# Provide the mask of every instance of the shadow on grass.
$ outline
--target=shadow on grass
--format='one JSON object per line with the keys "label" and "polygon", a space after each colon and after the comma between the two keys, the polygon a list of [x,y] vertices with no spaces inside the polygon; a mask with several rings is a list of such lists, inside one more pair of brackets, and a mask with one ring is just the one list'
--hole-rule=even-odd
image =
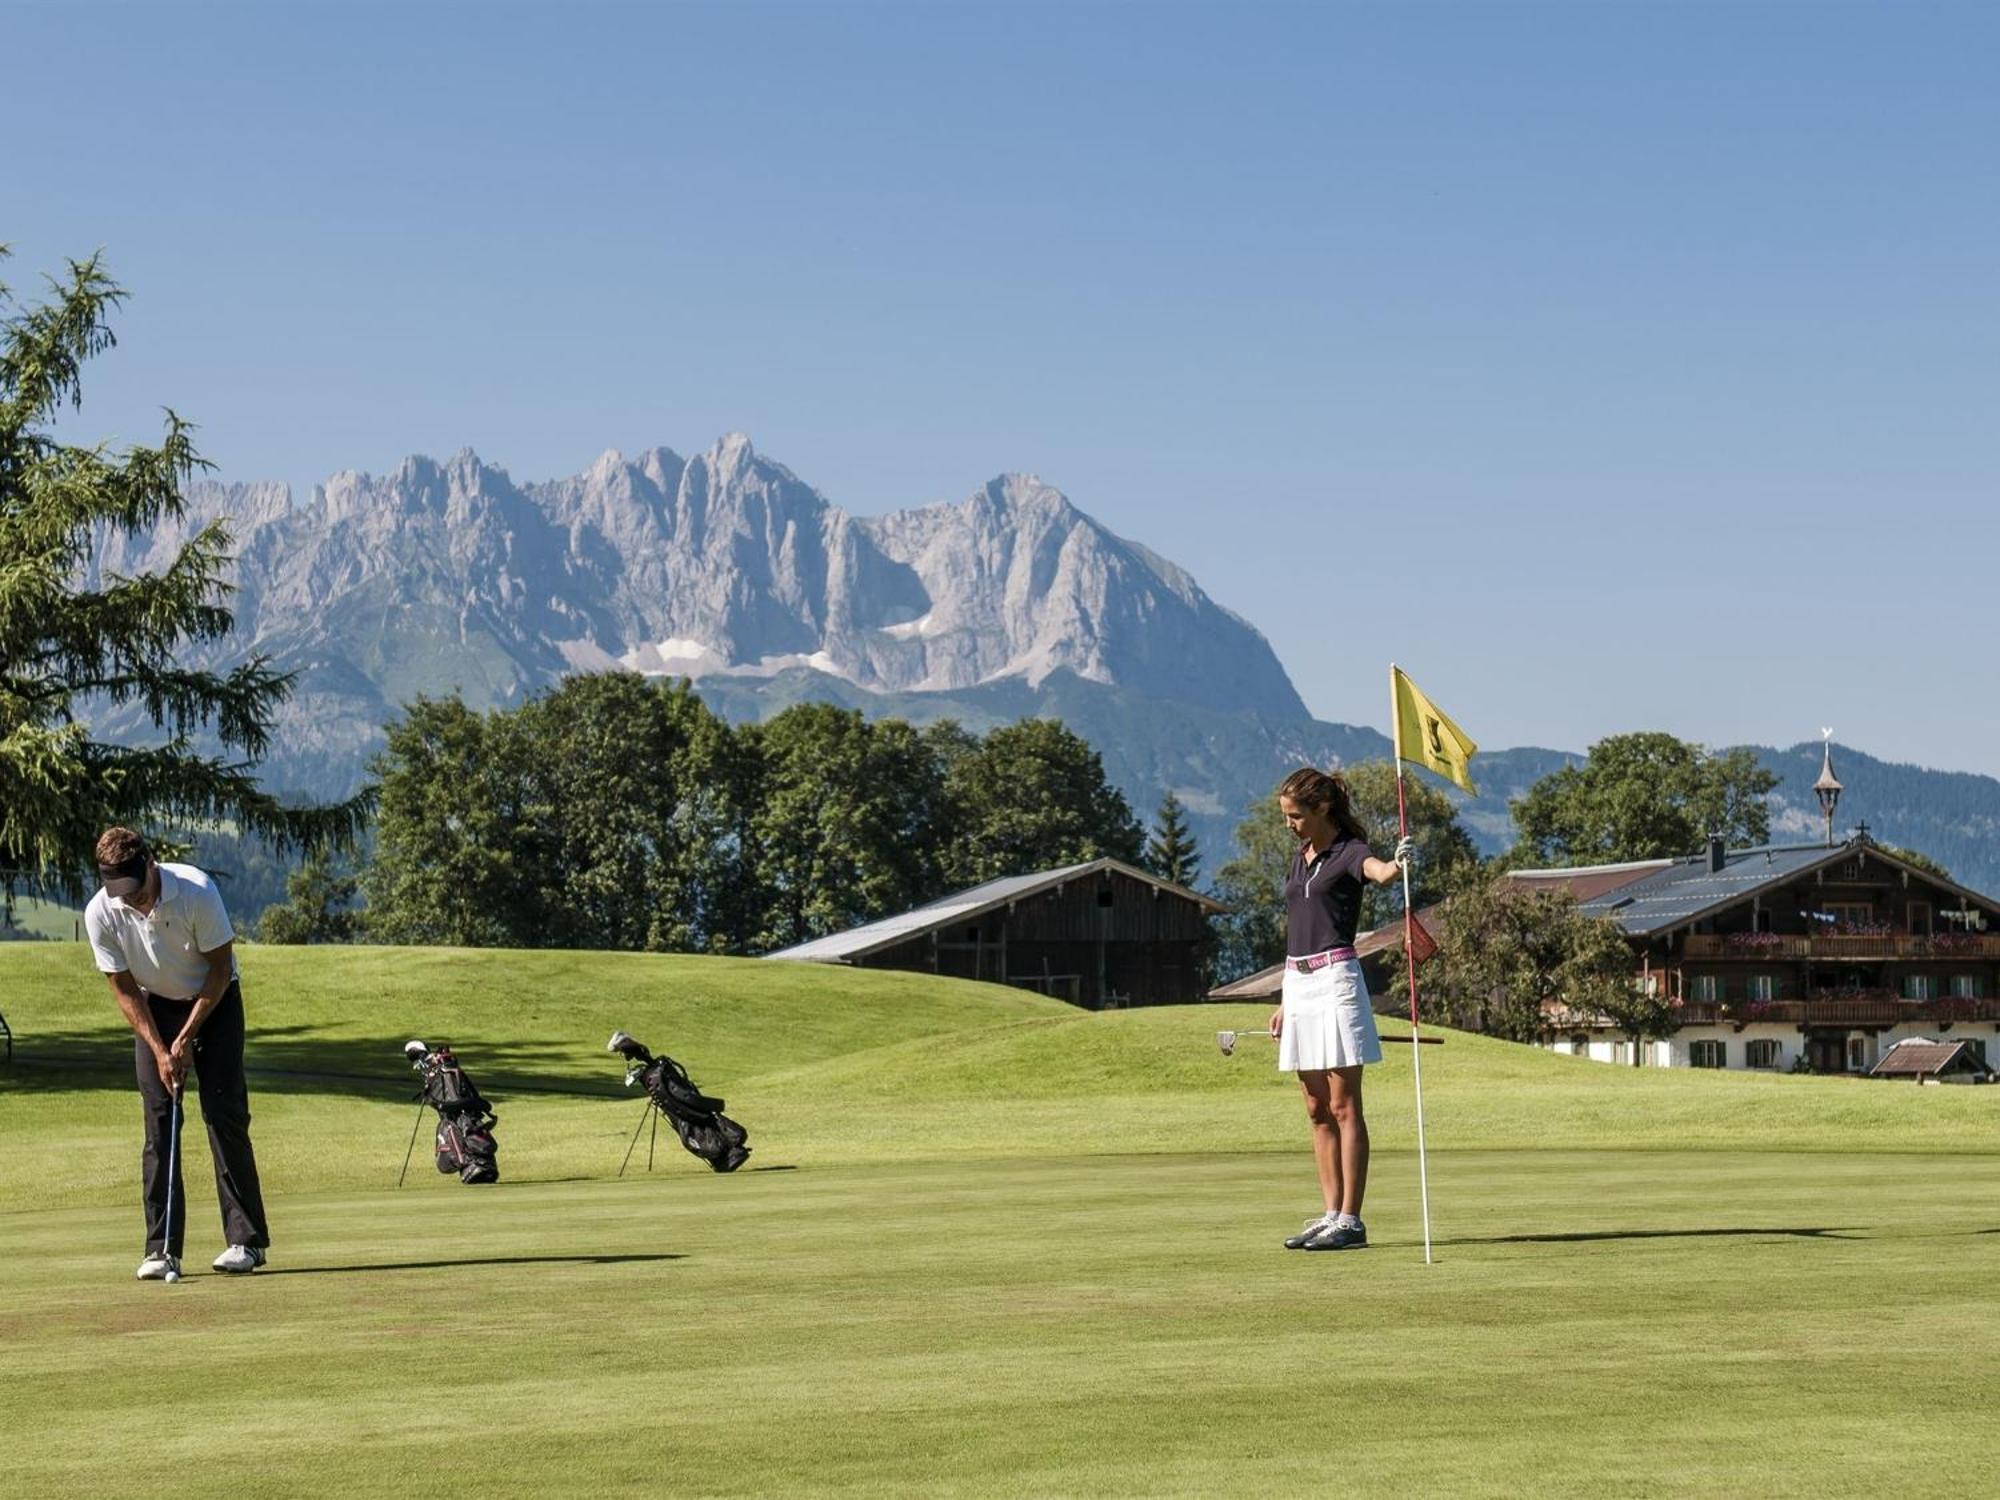
{"label": "shadow on grass", "polygon": [[[356,1097],[392,1102],[412,1100],[418,1081],[400,1050],[412,1033],[400,1031],[375,1037],[327,1038],[306,1025],[258,1027],[253,1008],[244,1058],[254,1100],[257,1093]],[[427,1040],[450,1041],[477,1087],[498,1106],[511,1094],[563,1095],[634,1102],[642,1096],[623,1088],[622,1062],[604,1056],[601,1041],[541,1038],[513,1039],[436,1037]],[[104,1028],[17,1037],[13,1065],[0,1065],[0,1093],[109,1091],[126,1092],[134,1089],[133,1038],[128,1030]]]}
{"label": "shadow on grass", "polygon": [[481,1257],[386,1263],[297,1267],[266,1267],[256,1274],[260,1277],[311,1274],[338,1274],[461,1268],[466,1267],[550,1264],[611,1265],[673,1261],[688,1257],[675,1253],[652,1254],[566,1255],[536,1255]]}
{"label": "shadow on grass", "polygon": [[1668,1238],[1751,1237],[1849,1238],[1856,1226],[1834,1227],[1766,1227],[1616,1230],[1453,1238],[1435,1241],[1439,1245],[1573,1243]]}

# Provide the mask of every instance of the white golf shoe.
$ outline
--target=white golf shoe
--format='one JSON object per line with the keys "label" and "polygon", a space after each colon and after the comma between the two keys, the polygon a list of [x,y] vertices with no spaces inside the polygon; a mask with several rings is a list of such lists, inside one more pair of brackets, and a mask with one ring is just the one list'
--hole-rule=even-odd
{"label": "white golf shoe", "polygon": [[1283,1245],[1288,1249],[1303,1249],[1318,1235],[1331,1231],[1336,1222],[1337,1214],[1328,1213],[1306,1221],[1301,1231],[1285,1240]]}
{"label": "white golf shoe", "polygon": [[248,1274],[266,1263],[266,1253],[260,1248],[243,1245],[230,1245],[211,1264],[216,1271],[233,1274]]}
{"label": "white golf shoe", "polygon": [[136,1279],[145,1280],[163,1280],[170,1270],[178,1271],[177,1260],[163,1250],[148,1251],[138,1266],[136,1272]]}

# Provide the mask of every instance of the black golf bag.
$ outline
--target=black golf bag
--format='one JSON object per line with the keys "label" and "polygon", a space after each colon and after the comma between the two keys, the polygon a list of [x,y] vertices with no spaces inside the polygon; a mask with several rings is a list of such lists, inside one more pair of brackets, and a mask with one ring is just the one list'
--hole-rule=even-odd
{"label": "black golf bag", "polygon": [[736,1170],[750,1154],[745,1128],[722,1113],[726,1101],[703,1094],[692,1082],[684,1068],[670,1056],[655,1056],[623,1030],[614,1034],[607,1048],[624,1056],[628,1062],[627,1086],[642,1085],[652,1102],[672,1124],[686,1150],[709,1165],[717,1174]]}
{"label": "black golf bag", "polygon": [[437,1113],[436,1164],[440,1174],[456,1173],[465,1184],[490,1183],[498,1180],[497,1143],[492,1132],[498,1119],[457,1061],[448,1044],[430,1048],[414,1040],[404,1048],[423,1081],[416,1099],[430,1105]]}

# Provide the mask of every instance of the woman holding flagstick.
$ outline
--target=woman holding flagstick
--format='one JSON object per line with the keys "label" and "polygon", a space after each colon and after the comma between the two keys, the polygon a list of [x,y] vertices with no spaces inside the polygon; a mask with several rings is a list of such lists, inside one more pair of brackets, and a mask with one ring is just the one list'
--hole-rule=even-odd
{"label": "woman holding flagstick", "polygon": [[1287,873],[1287,955],[1281,1002],[1269,1025],[1279,1044],[1278,1067],[1297,1073],[1302,1089],[1325,1211],[1284,1243],[1288,1249],[1336,1250],[1366,1247],[1366,1231],[1360,1216],[1368,1171],[1369,1142],[1362,1104],[1362,1069],[1382,1057],[1369,996],[1354,945],[1365,882],[1383,886],[1401,878],[1412,854],[1407,836],[1397,844],[1394,862],[1374,858],[1343,777],[1303,767],[1290,775],[1278,789],[1279,808],[1298,845]]}

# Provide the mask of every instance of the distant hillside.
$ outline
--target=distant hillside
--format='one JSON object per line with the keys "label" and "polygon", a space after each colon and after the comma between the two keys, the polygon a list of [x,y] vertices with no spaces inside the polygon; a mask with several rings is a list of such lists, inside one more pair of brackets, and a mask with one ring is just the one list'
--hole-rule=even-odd
{"label": "distant hillside", "polygon": [[[1957,881],[1985,894],[2000,894],[2000,780],[1978,774],[1943,771],[1880,760],[1850,747],[1834,746],[1835,773],[1846,787],[1836,815],[1835,836],[1842,839],[1863,820],[1877,840],[1920,851],[1943,865]],[[1782,780],[1773,797],[1773,840],[1788,842],[1815,842],[1825,837],[1825,824],[1812,788],[1822,766],[1821,742],[1810,740],[1780,751],[1756,747],[1761,762]]]}
{"label": "distant hillside", "polygon": [[[999,475],[962,500],[869,517],[852,515],[734,433],[690,459],[658,447],[629,458],[612,452],[572,478],[520,482],[467,451],[444,463],[413,456],[387,476],[341,472],[300,502],[281,484],[194,485],[187,518],[153,536],[107,538],[94,566],[127,574],[159,567],[194,526],[226,516],[235,536],[236,631],[212,649],[207,665],[263,653],[298,680],[275,728],[266,784],[288,795],[332,799],[353,791],[383,740],[383,724],[418,694],[461,696],[477,710],[514,705],[580,669],[690,678],[715,709],[736,721],[763,719],[800,700],[825,700],[921,722],[954,717],[976,732],[1028,715],[1058,716],[1091,741],[1142,821],[1170,789],[1185,803],[1211,875],[1245,809],[1298,764],[1348,764],[1390,753],[1381,731],[1312,719],[1269,644],[1253,624],[1214,603],[1185,569],[1105,527],[1034,475]],[[1890,764],[1842,750],[1843,826],[1866,817],[1878,837],[1932,854],[1973,886],[2000,890],[2000,781]],[[1491,854],[1514,841],[1508,803],[1574,754],[1525,746],[1482,753],[1474,768],[1481,792],[1463,811],[1478,845]],[[1811,793],[1818,745],[1758,751],[1784,778],[1775,830],[1781,838],[1820,836]],[[278,893],[282,873],[224,850],[240,882],[235,899],[247,917]],[[105,716],[111,736],[144,730],[131,711]]]}

